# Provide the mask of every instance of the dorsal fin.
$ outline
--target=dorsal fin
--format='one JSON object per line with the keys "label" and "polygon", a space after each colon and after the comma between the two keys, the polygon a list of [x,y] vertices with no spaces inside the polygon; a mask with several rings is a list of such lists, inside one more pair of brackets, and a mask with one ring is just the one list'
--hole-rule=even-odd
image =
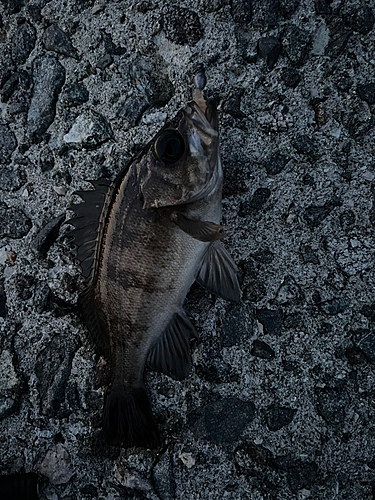
{"label": "dorsal fin", "polygon": [[84,191],[77,191],[74,193],[82,198],[85,202],[68,207],[76,216],[66,222],[75,228],[67,233],[76,248],[76,256],[80,264],[83,276],[89,281],[93,272],[98,241],[101,235],[100,233],[103,223],[103,210],[108,199],[108,192],[111,191],[111,182],[105,179],[90,182],[94,186],[94,190]]}
{"label": "dorsal fin", "polygon": [[78,303],[80,309],[84,317],[98,352],[106,357],[109,357],[109,339],[105,331],[105,323],[95,302],[95,293],[92,285],[92,281],[97,255],[97,250],[102,234],[104,226],[106,214],[112,197],[112,193],[115,188],[113,183],[105,179],[101,179],[97,181],[90,181],[94,188],[93,190],[85,191],[77,191],[74,193],[82,198],[85,202],[68,207],[74,212],[75,216],[65,222],[73,227],[73,230],[67,231],[66,235],[70,237],[71,241],[75,246],[75,255],[80,265],[82,273],[86,280],[85,286],[79,296]]}

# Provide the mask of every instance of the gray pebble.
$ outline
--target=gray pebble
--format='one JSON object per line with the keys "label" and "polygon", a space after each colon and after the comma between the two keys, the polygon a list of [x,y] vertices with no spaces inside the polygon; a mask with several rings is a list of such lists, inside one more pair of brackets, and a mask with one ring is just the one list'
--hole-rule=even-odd
{"label": "gray pebble", "polygon": [[36,42],[36,32],[34,27],[27,23],[24,23],[18,27],[12,39],[12,58],[16,65],[24,64],[34,47]]}
{"label": "gray pebble", "polygon": [[34,142],[38,142],[44,133],[52,123],[55,117],[57,98],[65,80],[65,69],[58,60],[50,56],[41,56],[34,61],[33,68],[33,79],[34,85],[33,90],[33,94],[27,118],[27,123],[28,133],[30,137]]}
{"label": "gray pebble", "polygon": [[78,117],[68,133],[64,137],[64,141],[68,144],[74,145],[78,147],[91,148],[95,148],[104,142],[113,139],[113,133],[111,127],[103,115],[99,113],[89,110],[78,116]]}
{"label": "gray pebble", "polygon": [[47,50],[56,52],[69,57],[78,58],[76,49],[73,46],[68,36],[60,29],[58,25],[53,24],[45,30],[43,37],[43,41],[44,45]]}
{"label": "gray pebble", "polygon": [[188,416],[188,422],[193,431],[198,437],[212,441],[221,444],[233,444],[239,439],[242,433],[250,422],[254,419],[255,413],[255,405],[249,401],[245,401],[235,398],[223,398],[209,403]]}

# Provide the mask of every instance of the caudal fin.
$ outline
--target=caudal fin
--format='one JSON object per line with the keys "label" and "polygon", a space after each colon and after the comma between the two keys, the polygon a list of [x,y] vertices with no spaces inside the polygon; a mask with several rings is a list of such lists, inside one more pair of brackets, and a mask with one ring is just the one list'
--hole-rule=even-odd
{"label": "caudal fin", "polygon": [[157,448],[160,444],[160,439],[156,423],[151,412],[149,400],[146,391],[144,387],[131,388],[119,387],[112,387],[111,391],[106,395],[104,406],[104,432],[108,441],[112,443],[121,443],[124,447],[139,446],[149,448]]}

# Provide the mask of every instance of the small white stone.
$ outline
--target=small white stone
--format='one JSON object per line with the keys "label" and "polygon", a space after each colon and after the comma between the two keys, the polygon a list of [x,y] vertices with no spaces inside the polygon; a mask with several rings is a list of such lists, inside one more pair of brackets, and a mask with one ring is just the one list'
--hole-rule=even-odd
{"label": "small white stone", "polygon": [[188,469],[192,468],[195,464],[195,459],[192,454],[193,453],[183,452],[181,454],[180,452],[179,458]]}
{"label": "small white stone", "polygon": [[367,171],[362,174],[364,179],[369,180],[367,181],[372,181],[375,177],[375,176],[372,172],[368,171]]}
{"label": "small white stone", "polygon": [[64,186],[56,186],[53,188],[56,193],[60,196],[65,196],[67,192],[67,188]]}

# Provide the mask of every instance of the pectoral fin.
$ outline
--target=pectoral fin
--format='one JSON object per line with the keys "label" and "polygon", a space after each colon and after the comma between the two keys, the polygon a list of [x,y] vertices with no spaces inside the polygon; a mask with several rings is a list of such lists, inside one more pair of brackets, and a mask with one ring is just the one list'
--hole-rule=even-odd
{"label": "pectoral fin", "polygon": [[213,241],[208,247],[203,257],[202,262],[196,277],[196,281],[210,292],[223,298],[235,302],[239,302],[241,294],[237,276],[238,269],[236,265],[222,243],[218,241]]}
{"label": "pectoral fin", "polygon": [[173,220],[178,226],[181,230],[188,234],[192,237],[200,241],[205,242],[211,242],[222,238],[226,236],[226,234],[220,231],[227,228],[225,226],[219,225],[213,222],[196,220],[190,219],[180,213],[173,214]]}
{"label": "pectoral fin", "polygon": [[190,342],[190,337],[198,337],[193,326],[186,314],[182,311],[174,314],[170,323],[162,335],[150,350],[147,359],[147,364],[150,369],[156,371],[161,372],[176,380],[181,380],[187,377],[191,369]]}

